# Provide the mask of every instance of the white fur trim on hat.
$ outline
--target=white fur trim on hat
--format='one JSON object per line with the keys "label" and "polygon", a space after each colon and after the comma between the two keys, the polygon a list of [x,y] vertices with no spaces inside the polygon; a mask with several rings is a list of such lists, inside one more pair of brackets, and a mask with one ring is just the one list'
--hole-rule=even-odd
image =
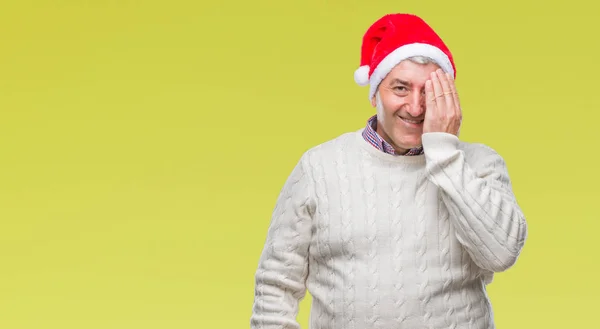
{"label": "white fur trim on hat", "polygon": [[367,65],[363,65],[358,68],[354,73],[354,79],[357,84],[361,86],[365,86],[369,84],[369,73],[370,67]]}
{"label": "white fur trim on hat", "polygon": [[370,81],[369,101],[371,100],[381,82],[394,67],[402,61],[410,57],[417,56],[423,56],[431,58],[440,66],[442,70],[454,76],[454,71],[450,60],[446,54],[438,48],[429,44],[419,43],[414,43],[402,46],[396,49],[385,57],[379,64],[371,76]]}

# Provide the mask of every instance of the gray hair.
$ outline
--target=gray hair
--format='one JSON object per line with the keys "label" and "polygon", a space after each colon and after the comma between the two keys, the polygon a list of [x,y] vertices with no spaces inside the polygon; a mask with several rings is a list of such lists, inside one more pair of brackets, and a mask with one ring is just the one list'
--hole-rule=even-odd
{"label": "gray hair", "polygon": [[430,58],[425,56],[417,55],[418,56],[413,56],[406,59],[408,60],[415,63],[419,64],[423,64],[423,65],[431,63],[436,64],[437,64],[434,60]]}

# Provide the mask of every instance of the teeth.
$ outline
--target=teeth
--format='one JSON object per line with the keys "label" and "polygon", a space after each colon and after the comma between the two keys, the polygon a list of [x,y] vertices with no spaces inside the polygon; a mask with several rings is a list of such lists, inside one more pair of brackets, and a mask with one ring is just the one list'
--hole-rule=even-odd
{"label": "teeth", "polygon": [[423,120],[417,121],[411,120],[403,118],[400,118],[403,120],[410,123],[417,124],[421,123],[422,121]]}

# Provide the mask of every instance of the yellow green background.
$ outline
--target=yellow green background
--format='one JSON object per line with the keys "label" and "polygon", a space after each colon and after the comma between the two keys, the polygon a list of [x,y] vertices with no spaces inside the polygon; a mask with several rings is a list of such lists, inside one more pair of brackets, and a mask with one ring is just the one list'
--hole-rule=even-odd
{"label": "yellow green background", "polygon": [[[488,3],[469,1],[133,1],[129,0],[41,1],[12,1],[0,3],[0,325],[1,329],[248,328],[254,290],[254,274],[277,194],[303,151],[347,131],[359,129],[374,112],[367,100],[367,89],[355,85],[352,72],[358,67],[361,37],[370,24],[386,12],[411,12],[422,16],[440,33],[455,55],[464,118],[461,139],[488,144],[505,156],[518,199],[529,222],[529,238],[518,264],[507,272],[498,274],[489,289],[498,328],[600,328],[597,321],[600,289],[598,191],[598,123],[600,119],[599,83],[600,79],[597,8],[587,1],[507,1]],[[307,329],[310,295],[302,303],[298,321]]]}

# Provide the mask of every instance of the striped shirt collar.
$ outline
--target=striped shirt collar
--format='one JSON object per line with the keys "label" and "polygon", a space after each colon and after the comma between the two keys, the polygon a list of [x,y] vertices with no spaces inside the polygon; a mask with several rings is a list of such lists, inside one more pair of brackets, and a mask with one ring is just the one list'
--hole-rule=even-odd
{"label": "striped shirt collar", "polygon": [[[377,120],[376,119],[376,114],[368,119],[367,124],[362,134],[363,138],[370,144],[381,151],[388,154],[394,155],[398,155],[393,147],[380,136],[376,131]],[[423,148],[421,147],[410,149],[408,153],[404,154],[405,156],[420,155],[423,153]]]}

